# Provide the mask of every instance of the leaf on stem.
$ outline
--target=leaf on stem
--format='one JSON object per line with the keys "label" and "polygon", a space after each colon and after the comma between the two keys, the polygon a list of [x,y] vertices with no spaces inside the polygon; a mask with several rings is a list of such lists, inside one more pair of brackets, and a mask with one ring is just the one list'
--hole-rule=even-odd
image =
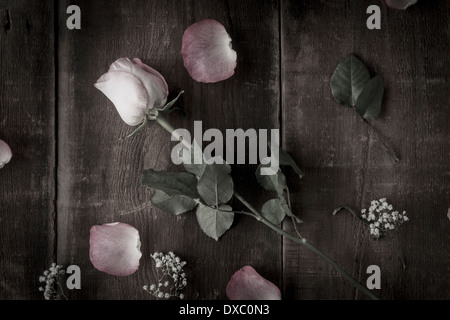
{"label": "leaf on stem", "polygon": [[191,198],[183,195],[170,196],[164,192],[160,190],[155,190],[155,191],[151,199],[152,204],[163,211],[173,215],[178,215],[192,210],[196,207],[198,203]]}
{"label": "leaf on stem", "polygon": [[[185,170],[192,174],[194,174],[199,180],[201,176],[202,176],[207,164],[206,163],[201,149],[197,142],[196,143],[195,138],[189,152],[185,149],[181,150],[184,152],[181,155],[181,156]],[[195,164],[194,161],[196,159],[200,159],[201,158],[203,163],[199,164]]]}
{"label": "leaf on stem", "polygon": [[284,219],[286,215],[286,213],[285,209],[282,205],[280,199],[276,198],[278,199],[272,199],[268,201],[263,205],[261,213],[262,213],[263,217],[270,221],[272,223],[276,225],[279,225]]}
{"label": "leaf on stem", "polygon": [[366,83],[357,100],[356,105],[356,110],[361,117],[368,120],[372,120],[377,119],[381,112],[382,101],[384,93],[384,81],[382,75],[378,75]]}
{"label": "leaf on stem", "polygon": [[357,99],[366,84],[370,79],[370,75],[368,70],[364,64],[355,56],[351,54],[338,64],[332,76],[330,81],[332,93],[336,101],[342,105],[349,107],[353,107],[356,105]]}
{"label": "leaf on stem", "polygon": [[142,185],[155,189],[160,190],[170,196],[182,195],[188,197],[192,199],[198,199],[199,195],[196,188],[197,180],[194,175],[184,172],[167,172],[161,171],[159,172],[152,169],[144,170],[142,177]]}
{"label": "leaf on stem", "polygon": [[[303,178],[304,174],[301,170],[300,168],[293,158],[285,151],[282,148],[278,147],[279,152],[278,157],[279,155],[279,165],[283,165],[288,166],[292,168],[296,174],[298,174],[300,179]],[[269,149],[272,149],[271,142],[269,140],[268,145]]]}
{"label": "leaf on stem", "polygon": [[231,171],[231,167],[227,164],[212,164],[206,166],[202,175],[197,184],[197,189],[199,194],[204,201],[208,205],[217,207],[221,204],[227,203],[231,199],[233,195],[234,187],[232,178],[230,175]]}
{"label": "leaf on stem", "polygon": [[304,174],[293,158],[286,152],[281,148],[279,148],[279,164],[281,165],[285,165],[289,166],[293,169],[296,174],[298,174],[300,179],[303,178]]}
{"label": "leaf on stem", "polygon": [[257,169],[255,174],[258,182],[265,190],[277,192],[278,196],[283,195],[283,191],[286,185],[286,179],[283,173],[279,170],[277,174],[273,175],[262,175],[261,172],[261,168],[267,167],[271,166],[269,165],[260,164]]}
{"label": "leaf on stem", "polygon": [[204,233],[217,241],[231,226],[234,218],[234,214],[231,207],[226,205],[222,205],[218,207],[218,209],[213,208],[200,204],[197,209],[196,212],[197,219],[200,226]]}

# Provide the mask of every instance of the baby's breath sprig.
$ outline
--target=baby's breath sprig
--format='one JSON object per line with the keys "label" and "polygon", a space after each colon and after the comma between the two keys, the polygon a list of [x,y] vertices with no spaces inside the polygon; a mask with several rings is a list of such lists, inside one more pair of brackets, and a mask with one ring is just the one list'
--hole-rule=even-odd
{"label": "baby's breath sprig", "polygon": [[376,240],[381,238],[389,232],[395,229],[407,221],[409,221],[406,211],[400,212],[394,210],[393,205],[388,203],[386,198],[382,198],[380,199],[371,201],[371,204],[369,208],[361,210],[361,216],[357,215],[349,206],[342,206],[334,210],[333,215],[336,215],[339,211],[344,210],[348,211],[355,217],[370,227],[370,235],[373,235]]}
{"label": "baby's breath sprig", "polygon": [[155,266],[157,275],[157,283],[143,286],[143,289],[159,299],[168,299],[172,297],[177,297],[182,300],[184,296],[181,292],[187,285],[187,279],[183,269],[183,267],[187,264],[186,261],[181,261],[181,259],[172,252],[165,254],[158,252],[151,255],[151,256],[155,262]]}
{"label": "baby's breath sprig", "polygon": [[361,209],[361,219],[369,224],[370,234],[374,236],[375,239],[379,239],[385,235],[390,231],[393,230],[401,225],[405,222],[409,220],[406,211],[400,212],[394,210],[393,206],[387,202],[386,198],[371,201],[371,206],[367,209]]}
{"label": "baby's breath sprig", "polygon": [[[65,272],[62,265],[57,265],[56,263],[52,263],[51,267],[43,272],[43,274],[39,278],[39,282],[46,285],[39,287],[39,291],[43,292],[45,300],[61,300],[61,297],[68,301],[68,299],[64,294],[62,287],[59,282],[59,277],[65,274]],[[60,291],[58,294],[58,290]]]}

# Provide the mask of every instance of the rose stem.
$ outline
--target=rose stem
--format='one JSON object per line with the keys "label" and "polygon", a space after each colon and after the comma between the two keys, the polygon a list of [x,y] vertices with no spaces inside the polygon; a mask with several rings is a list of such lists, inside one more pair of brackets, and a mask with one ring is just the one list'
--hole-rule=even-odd
{"label": "rose stem", "polygon": [[[252,207],[250,203],[245,200],[241,195],[234,191],[234,196],[255,215],[255,219],[261,222],[276,232],[285,237],[295,242],[304,246],[310,250],[315,253],[328,263],[337,271],[349,282],[356,288],[361,291],[369,297],[374,300],[379,300],[379,298],[366,288],[362,285],[349,274],[339,265],[327,255],[315,247],[311,244],[304,238],[300,238],[293,235],[285,231],[272,223],[266,219],[257,211]],[[177,133],[176,132],[172,125],[160,114],[158,114],[155,120],[165,129],[171,134]],[[182,143],[185,145],[190,143],[181,139]]]}
{"label": "rose stem", "polygon": [[367,128],[369,132],[369,134],[374,135],[382,144],[385,150],[391,157],[395,163],[399,162],[400,160],[396,153],[390,145],[385,139],[382,135],[381,135],[363,118],[361,118],[361,120],[365,125]]}
{"label": "rose stem", "polygon": [[257,220],[261,222],[276,232],[293,241],[304,246],[318,255],[324,260],[328,263],[344,277],[348,281],[355,287],[360,290],[372,299],[375,300],[379,300],[379,298],[366,288],[363,286],[349,274],[339,265],[327,255],[315,247],[311,244],[304,238],[299,238],[285,231],[272,223],[266,219],[257,211],[241,196],[236,192],[234,192],[234,196],[244,205],[252,212],[255,214]]}

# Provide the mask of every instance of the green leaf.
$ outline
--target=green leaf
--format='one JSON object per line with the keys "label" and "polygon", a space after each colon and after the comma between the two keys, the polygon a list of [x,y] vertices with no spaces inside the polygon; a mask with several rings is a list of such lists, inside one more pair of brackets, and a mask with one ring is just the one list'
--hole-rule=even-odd
{"label": "green leaf", "polygon": [[289,166],[293,169],[296,174],[298,174],[300,179],[304,176],[304,175],[300,168],[292,157],[286,152],[281,148],[279,148],[279,164],[281,165],[285,165]]}
{"label": "green leaf", "polygon": [[268,167],[270,166],[270,164],[264,165],[265,164],[260,164],[257,169],[256,172],[256,177],[258,182],[265,190],[277,192],[278,195],[283,195],[283,192],[286,185],[286,179],[283,173],[279,170],[277,174],[273,175],[262,175],[261,172],[261,168]]}
{"label": "green leaf", "polygon": [[172,108],[172,107],[183,93],[185,92],[183,91],[181,91],[176,98],[171,101],[168,103],[161,109],[159,111],[164,113],[168,113],[172,112],[174,108]]}
{"label": "green leaf", "polygon": [[282,200],[284,200],[285,199],[281,199],[281,205],[282,207],[286,213],[286,215],[294,219],[296,223],[300,224],[304,222],[295,215],[293,213],[286,202]]}
{"label": "green leaf", "polygon": [[286,212],[284,208],[281,203],[280,199],[273,199],[268,201],[263,205],[263,206],[261,211],[263,216],[264,217],[272,223],[276,225],[279,225],[284,219],[286,215]]}
{"label": "green leaf", "polygon": [[231,171],[231,167],[227,164],[212,164],[210,165],[206,165],[205,169],[202,175],[197,184],[197,189],[199,194],[204,201],[208,205],[217,207],[221,204],[227,203],[231,198],[233,194],[233,189],[234,187],[232,178],[230,175]]}
{"label": "green leaf", "polygon": [[163,211],[173,215],[178,215],[192,210],[196,207],[198,203],[192,199],[184,195],[180,195],[170,196],[162,191],[156,189],[151,199],[152,204]]}
{"label": "green leaf", "polygon": [[350,107],[355,107],[357,99],[365,85],[370,79],[370,75],[368,70],[364,64],[359,59],[353,55],[349,55],[341,62],[337,66],[331,78],[330,84],[333,96],[338,103]]}
{"label": "green leaf", "polygon": [[234,214],[231,207],[226,205],[223,205],[216,209],[200,204],[197,209],[196,212],[197,219],[200,226],[204,233],[217,241],[231,226],[234,218]]}
{"label": "green leaf", "polygon": [[144,171],[142,177],[142,185],[155,189],[160,190],[170,196],[183,195],[188,197],[192,199],[198,199],[199,195],[196,188],[197,180],[194,175],[184,172],[166,172],[162,171],[160,172],[150,169]]}
{"label": "green leaf", "polygon": [[[207,165],[205,162],[201,149],[198,145],[196,141],[194,139],[194,142],[192,146],[191,145],[191,150],[190,154],[184,149],[181,151],[185,151],[181,155],[183,161],[183,165],[186,171],[195,175],[198,179],[202,176],[205,169]],[[196,156],[198,157],[202,156],[202,163],[200,164],[194,164],[194,160]],[[194,148],[194,145],[198,146],[196,147],[198,148]],[[189,162],[192,164],[187,164]]]}
{"label": "green leaf", "polygon": [[356,103],[356,110],[361,117],[368,120],[372,120],[377,119],[381,112],[382,102],[384,92],[384,81],[382,75],[377,75],[372,79],[368,82],[367,82],[359,96]]}

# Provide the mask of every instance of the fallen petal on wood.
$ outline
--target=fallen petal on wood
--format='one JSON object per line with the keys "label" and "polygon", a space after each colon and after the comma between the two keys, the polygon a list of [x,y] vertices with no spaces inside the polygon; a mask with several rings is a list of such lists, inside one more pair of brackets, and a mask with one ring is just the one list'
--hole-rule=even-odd
{"label": "fallen petal on wood", "polygon": [[11,160],[12,156],[12,152],[10,148],[7,143],[2,140],[0,140],[0,169],[2,168]]}
{"label": "fallen petal on wood", "polygon": [[278,287],[258,274],[251,266],[245,266],[233,275],[226,288],[226,294],[230,300],[281,300],[281,293]]}
{"label": "fallen petal on wood", "polygon": [[112,223],[98,226],[93,226],[90,231],[90,259],[95,268],[106,273],[117,276],[128,276],[134,273],[139,268],[139,261],[141,257],[139,233],[134,227],[124,223]]}
{"label": "fallen petal on wood", "polygon": [[183,36],[181,53],[183,58],[184,64],[188,72],[193,79],[199,82],[210,83],[218,82],[229,78],[233,75],[236,64],[237,55],[231,46],[231,39],[226,31],[224,26],[215,20],[207,19],[194,24],[187,28]]}
{"label": "fallen petal on wood", "polygon": [[418,0],[381,0],[384,4],[390,8],[400,10],[404,10],[408,8],[410,6],[418,2],[416,1]]}

